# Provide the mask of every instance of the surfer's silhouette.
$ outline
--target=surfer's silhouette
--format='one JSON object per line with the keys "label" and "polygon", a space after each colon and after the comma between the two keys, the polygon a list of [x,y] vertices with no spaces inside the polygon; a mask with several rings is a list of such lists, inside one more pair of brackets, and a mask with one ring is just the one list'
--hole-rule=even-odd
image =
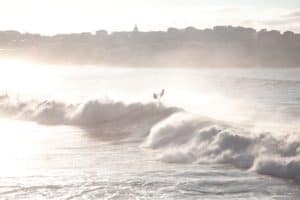
{"label": "surfer's silhouette", "polygon": [[157,99],[157,101],[160,105],[161,101],[161,99],[164,95],[165,91],[163,88],[161,92],[159,93],[161,94],[155,93],[153,93],[153,97],[156,101]]}

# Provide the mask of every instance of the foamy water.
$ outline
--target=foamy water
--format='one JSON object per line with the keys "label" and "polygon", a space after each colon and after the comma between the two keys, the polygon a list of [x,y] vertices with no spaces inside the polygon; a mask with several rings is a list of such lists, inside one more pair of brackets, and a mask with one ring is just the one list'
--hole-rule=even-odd
{"label": "foamy water", "polygon": [[[31,199],[85,199],[200,199],[296,199],[300,194],[300,129],[299,125],[300,113],[300,71],[293,69],[286,70],[264,69],[240,70],[236,69],[208,70],[105,68],[86,66],[79,67],[43,66],[3,61],[1,79],[5,81],[0,87],[3,94],[0,99],[1,125],[1,140],[0,194],[2,198]],[[163,88],[167,91],[160,104],[152,100],[152,92],[158,92]],[[20,66],[24,68],[18,73]]]}

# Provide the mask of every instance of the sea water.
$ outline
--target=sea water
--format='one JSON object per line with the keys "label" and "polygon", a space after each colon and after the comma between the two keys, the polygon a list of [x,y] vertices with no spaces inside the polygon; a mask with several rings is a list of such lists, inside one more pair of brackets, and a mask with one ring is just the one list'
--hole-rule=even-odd
{"label": "sea water", "polygon": [[[7,199],[298,199],[300,195],[300,125],[300,71],[296,69],[277,69],[269,68],[243,69],[233,68],[227,69],[141,68],[81,66],[51,66],[10,62],[2,62],[0,87],[2,94],[0,100],[1,122],[0,131],[0,199]],[[158,103],[152,97],[153,93],[158,93],[165,88],[165,94]]]}

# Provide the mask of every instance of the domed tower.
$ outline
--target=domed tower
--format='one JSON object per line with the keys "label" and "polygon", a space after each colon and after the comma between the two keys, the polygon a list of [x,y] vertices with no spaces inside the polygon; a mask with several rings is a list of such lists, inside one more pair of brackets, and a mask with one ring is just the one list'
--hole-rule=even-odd
{"label": "domed tower", "polygon": [[135,25],[133,31],[134,32],[139,32],[139,30],[136,24]]}

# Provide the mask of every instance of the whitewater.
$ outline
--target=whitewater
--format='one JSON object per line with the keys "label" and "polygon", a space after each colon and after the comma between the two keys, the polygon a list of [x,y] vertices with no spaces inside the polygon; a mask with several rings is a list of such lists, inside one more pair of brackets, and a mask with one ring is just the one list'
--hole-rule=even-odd
{"label": "whitewater", "polygon": [[[0,108],[1,121],[0,134],[0,153],[1,157],[0,176],[0,197],[4,199],[239,199],[297,199],[300,195],[300,69],[240,69],[236,68],[222,69],[181,69],[177,68],[155,69],[119,67],[73,66],[50,66],[7,61],[1,63]],[[165,89],[166,93],[160,102],[156,102],[152,97],[152,93]]]}

